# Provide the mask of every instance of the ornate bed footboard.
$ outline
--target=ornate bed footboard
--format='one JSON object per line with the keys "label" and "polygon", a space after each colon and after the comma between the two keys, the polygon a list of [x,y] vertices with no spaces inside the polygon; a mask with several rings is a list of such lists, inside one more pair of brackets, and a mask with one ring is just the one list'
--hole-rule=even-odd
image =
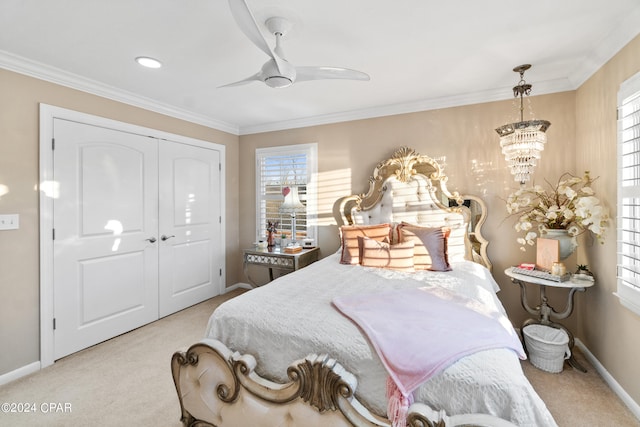
{"label": "ornate bed footboard", "polygon": [[[219,340],[206,339],[188,348],[187,352],[176,352],[172,358],[172,373],[182,412],[182,421],[185,426],[204,426],[227,427],[250,426],[358,427],[391,426],[390,421],[372,414],[354,396],[357,385],[357,379],[333,359],[325,355],[313,354],[292,363],[287,372],[290,382],[281,384],[264,379],[255,372],[256,360],[252,355],[241,355],[230,350]],[[449,427],[467,425],[513,427],[511,423],[491,416],[482,414],[446,416],[443,411],[438,412],[423,404],[416,403],[409,408],[407,425],[413,427]]]}

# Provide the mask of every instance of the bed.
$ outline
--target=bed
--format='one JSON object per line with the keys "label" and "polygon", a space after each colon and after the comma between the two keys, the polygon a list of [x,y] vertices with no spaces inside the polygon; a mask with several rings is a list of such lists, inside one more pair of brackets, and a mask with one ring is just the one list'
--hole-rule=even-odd
{"label": "bed", "polygon": [[[555,421],[522,372],[517,348],[493,344],[475,347],[457,358],[446,357],[449,342],[470,342],[484,333],[474,318],[463,318],[468,311],[441,299],[465,304],[497,318],[501,331],[490,336],[517,337],[495,293],[500,289],[490,274],[491,266],[486,250],[488,243],[481,231],[487,212],[481,199],[448,191],[446,173],[437,161],[404,146],[374,168],[367,193],[345,197],[336,203],[341,234],[341,250],[311,265],[225,302],[211,314],[204,340],[172,355],[172,371],[185,426],[430,426],[480,425],[485,426],[555,426]],[[385,301],[407,316],[431,316],[428,321],[406,321],[398,314],[404,332],[392,337],[403,342],[404,357],[427,359],[427,353],[440,361],[416,385],[400,394],[409,398],[404,412],[389,417],[389,391],[397,382],[383,345],[377,342],[359,316],[346,311],[350,303],[369,304],[374,300],[379,304],[366,306],[384,320],[378,328],[393,325],[395,313],[386,311]],[[436,301],[434,306],[423,305],[420,294]],[[444,260],[438,249],[444,243]],[[394,343],[386,351],[393,353]]]}

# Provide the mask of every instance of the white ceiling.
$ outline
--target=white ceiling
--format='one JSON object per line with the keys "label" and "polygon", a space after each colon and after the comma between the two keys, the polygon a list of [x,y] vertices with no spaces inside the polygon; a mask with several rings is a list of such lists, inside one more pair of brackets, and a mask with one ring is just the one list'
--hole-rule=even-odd
{"label": "white ceiling", "polygon": [[[246,0],[260,24],[272,16],[283,16],[295,24],[283,43],[288,60],[295,65],[339,66],[364,71],[372,77],[370,81],[327,80],[297,83],[286,89],[272,89],[259,82],[237,87],[217,88],[257,73],[267,58],[237,27],[226,0],[0,0],[0,67],[132,104],[240,135],[273,130],[512,98],[511,88],[519,79],[513,68],[526,62],[534,65],[524,76],[533,86],[532,96],[575,89],[640,32],[640,0],[539,0],[527,2],[514,0],[398,0],[393,2],[378,0]],[[165,64],[160,70],[144,69],[134,62],[135,56],[153,56]]]}

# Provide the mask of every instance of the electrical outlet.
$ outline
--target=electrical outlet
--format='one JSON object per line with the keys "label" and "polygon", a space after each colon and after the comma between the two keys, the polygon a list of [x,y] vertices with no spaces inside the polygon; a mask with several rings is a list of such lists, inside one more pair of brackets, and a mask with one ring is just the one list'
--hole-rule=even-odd
{"label": "electrical outlet", "polygon": [[0,216],[0,230],[11,230],[19,228],[19,214],[4,214]]}

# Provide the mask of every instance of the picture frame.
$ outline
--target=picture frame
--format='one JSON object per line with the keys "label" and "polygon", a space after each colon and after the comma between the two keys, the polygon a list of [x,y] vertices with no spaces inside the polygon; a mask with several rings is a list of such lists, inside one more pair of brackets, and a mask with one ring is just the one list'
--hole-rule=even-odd
{"label": "picture frame", "polygon": [[560,258],[559,253],[559,241],[554,239],[538,238],[536,244],[536,268],[545,271],[551,271],[553,264],[559,262]]}

